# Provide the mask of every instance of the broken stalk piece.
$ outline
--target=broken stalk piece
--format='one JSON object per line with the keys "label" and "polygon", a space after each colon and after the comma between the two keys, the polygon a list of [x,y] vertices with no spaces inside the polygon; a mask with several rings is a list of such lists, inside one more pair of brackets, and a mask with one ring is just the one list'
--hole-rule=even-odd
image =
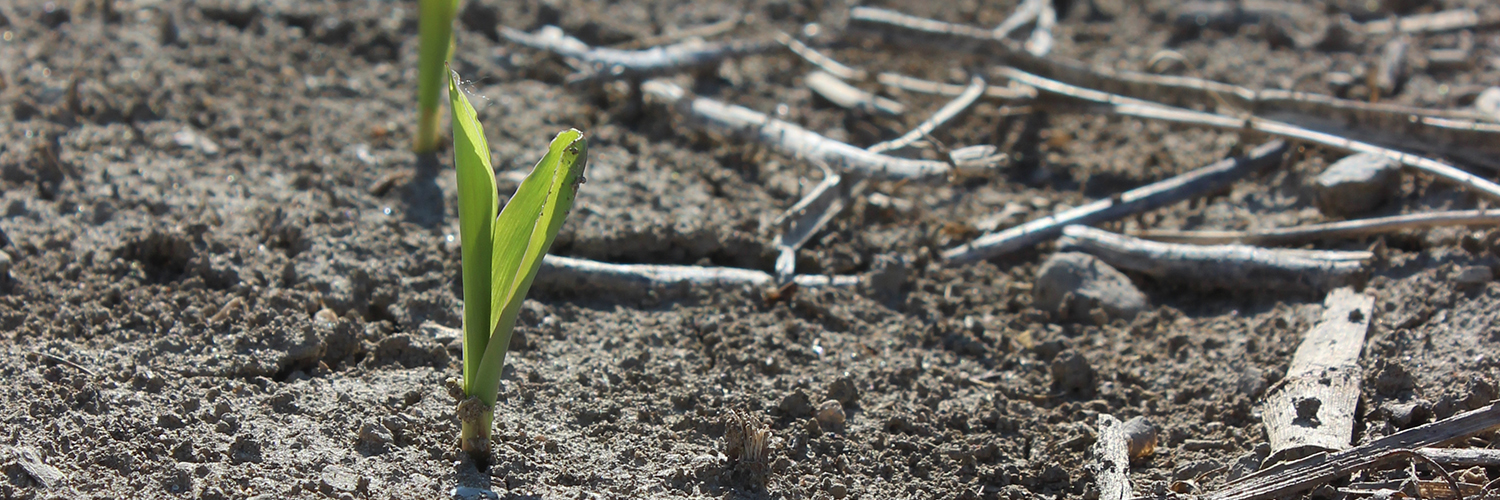
{"label": "broken stalk piece", "polygon": [[1370,252],[1271,249],[1241,245],[1200,246],[1152,242],[1080,225],[1071,225],[1062,230],[1065,238],[1059,242],[1059,247],[1079,250],[1093,255],[1116,268],[1138,272],[1198,289],[1321,291],[1348,285],[1363,279],[1364,261],[1374,257]]}
{"label": "broken stalk piece", "polygon": [[1045,78],[1012,68],[999,68],[999,73],[1021,83],[1033,86],[1044,92],[1066,98],[1100,105],[1096,109],[1124,116],[1212,127],[1230,130],[1253,130],[1277,136],[1325,146],[1343,151],[1379,155],[1451,183],[1468,188],[1476,193],[1500,201],[1500,185],[1469,173],[1443,162],[1290,124],[1255,116],[1238,118],[1171,107],[1155,103],[1080,87]]}
{"label": "broken stalk piece", "polygon": [[966,111],[984,92],[987,86],[982,78],[975,76],[964,92],[938,110],[929,118],[910,131],[900,137],[870,146],[867,150],[874,153],[882,153],[902,149],[929,135],[939,127]]}
{"label": "broken stalk piece", "polygon": [[[967,91],[970,86],[935,82],[891,72],[883,72],[876,75],[876,81],[885,86],[909,92],[956,97],[961,95]],[[1002,86],[987,85],[984,90],[983,97],[1005,101],[1034,99],[1037,94],[1034,88],[1021,85]]]}
{"label": "broken stalk piece", "polygon": [[866,71],[847,66],[819,52],[784,32],[777,32],[775,38],[777,42],[784,45],[795,54],[822,70],[843,80],[860,81],[865,80],[868,76]]}
{"label": "broken stalk piece", "polygon": [[772,118],[750,109],[692,95],[677,85],[653,79],[642,84],[643,92],[668,104],[681,115],[695,121],[771,147],[790,157],[822,161],[841,173],[851,173],[866,177],[897,180],[943,181],[954,169],[949,163],[936,161],[909,159],[877,154],[855,146],[828,138],[789,122]]}
{"label": "broken stalk piece", "polygon": [[1288,148],[1285,141],[1275,140],[1257,147],[1242,158],[1229,158],[1190,172],[1128,191],[1116,197],[1105,199],[1033,220],[997,233],[986,234],[973,241],[941,252],[943,259],[950,263],[968,263],[1008,254],[1060,236],[1064,227],[1073,224],[1091,225],[1119,219],[1179,202],[1221,191],[1242,178],[1280,163]]}
{"label": "broken stalk piece", "polygon": [[1293,245],[1321,239],[1352,238],[1413,229],[1452,226],[1491,226],[1500,225],[1500,210],[1461,210],[1429,213],[1422,213],[1298,226],[1293,227],[1246,231],[1205,231],[1143,230],[1131,233],[1132,236],[1156,241],[1197,244],[1212,244],[1235,243],[1262,245]]}
{"label": "broken stalk piece", "polygon": [[849,183],[845,183],[842,176],[835,173],[825,165],[821,164],[825,177],[812,191],[783,213],[772,225],[780,230],[774,240],[773,245],[778,251],[775,269],[776,286],[780,287],[792,282],[795,272],[796,251],[808,241],[839,213],[844,209],[845,201],[852,190]]}
{"label": "broken stalk piece", "polygon": [[1300,124],[1312,130],[1358,132],[1363,142],[1430,151],[1439,151],[1478,165],[1500,169],[1500,124],[1492,123],[1475,111],[1424,108],[1382,103],[1368,103],[1297,91],[1281,90],[1256,90],[1201,78],[1161,75],[1096,67],[1071,59],[1035,56],[1014,40],[995,37],[991,30],[912,16],[893,11],[859,6],[851,11],[848,25],[850,32],[930,46],[941,50],[990,55],[1004,64],[1041,77],[1079,87],[1173,106],[1215,108],[1227,104],[1226,112],[1255,114]]}
{"label": "broken stalk piece", "polygon": [[549,51],[573,60],[580,72],[567,78],[570,84],[590,81],[624,79],[636,79],[678,71],[688,68],[714,64],[729,58],[764,52],[774,48],[775,44],[759,41],[738,41],[716,42],[691,41],[641,50],[626,50],[589,46],[580,40],[566,35],[561,29],[554,26],[546,26],[534,34],[502,26],[500,30],[501,36],[512,42],[535,49]]}
{"label": "broken stalk piece", "polygon": [[[645,289],[669,289],[675,287],[719,287],[750,286],[763,289],[775,284],[775,277],[762,271],[736,268],[671,265],[617,264],[553,255],[547,255],[537,279],[537,286],[547,289],[574,292],[582,290],[613,290],[635,292]],[[851,287],[859,284],[861,278],[853,276],[798,275],[792,279],[800,288]]]}
{"label": "broken stalk piece", "polygon": [[861,111],[870,114],[880,114],[890,116],[900,115],[904,112],[905,106],[893,100],[879,96],[849,84],[835,75],[818,69],[806,75],[804,79],[804,84],[820,96],[843,108]]}

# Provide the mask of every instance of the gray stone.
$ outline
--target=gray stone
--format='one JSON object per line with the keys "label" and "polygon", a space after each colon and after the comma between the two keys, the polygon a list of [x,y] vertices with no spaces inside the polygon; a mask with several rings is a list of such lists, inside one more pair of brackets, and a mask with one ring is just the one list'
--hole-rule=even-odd
{"label": "gray stone", "polygon": [[830,383],[827,389],[828,397],[837,400],[846,407],[854,404],[858,401],[860,394],[859,390],[853,379],[849,375],[844,375]]}
{"label": "gray stone", "polygon": [[1231,466],[1228,471],[1228,477],[1231,482],[1258,471],[1262,461],[1262,457],[1254,452],[1242,454]]}
{"label": "gray stone", "polygon": [[1073,351],[1065,351],[1057,355],[1052,362],[1050,368],[1053,379],[1054,387],[1062,391],[1074,393],[1086,393],[1092,389],[1094,370],[1085,357]]}
{"label": "gray stone", "polygon": [[1173,480],[1191,480],[1203,475],[1219,469],[1222,465],[1214,460],[1200,460],[1187,463],[1175,468],[1171,476]]}
{"label": "gray stone", "polygon": [[873,260],[871,270],[862,282],[870,294],[888,296],[899,294],[909,276],[911,263],[905,257],[894,254],[879,254]]}
{"label": "gray stone", "polygon": [[1399,165],[1394,161],[1381,155],[1367,154],[1355,154],[1343,158],[1331,165],[1315,179],[1318,206],[1323,213],[1334,216],[1356,215],[1373,209],[1391,197],[1399,181]]}
{"label": "gray stone", "polygon": [[1487,266],[1474,265],[1472,266],[1464,266],[1453,270],[1449,276],[1450,281],[1458,285],[1465,286],[1481,285],[1489,282],[1494,278],[1491,269]]}
{"label": "gray stone", "polygon": [[817,411],[816,418],[822,428],[827,429],[842,429],[845,422],[846,416],[841,403],[837,400],[830,399],[820,404]]}
{"label": "gray stone", "polygon": [[359,432],[359,443],[375,450],[383,451],[394,439],[392,432],[385,426],[371,422],[367,422],[362,425]]}
{"label": "gray stone", "polygon": [[781,400],[778,407],[785,414],[795,417],[802,417],[811,414],[812,408],[809,397],[806,392],[801,389],[796,389]]}
{"label": "gray stone", "polygon": [[1146,297],[1124,274],[1087,253],[1065,252],[1052,255],[1042,266],[1033,289],[1033,303],[1035,307],[1055,314],[1062,318],[1088,318],[1091,311],[1097,308],[1102,309],[1109,319],[1118,318],[1132,318],[1147,307]]}
{"label": "gray stone", "polygon": [[1490,87],[1480,93],[1474,104],[1477,110],[1487,115],[1496,121],[1500,121],[1500,87]]}

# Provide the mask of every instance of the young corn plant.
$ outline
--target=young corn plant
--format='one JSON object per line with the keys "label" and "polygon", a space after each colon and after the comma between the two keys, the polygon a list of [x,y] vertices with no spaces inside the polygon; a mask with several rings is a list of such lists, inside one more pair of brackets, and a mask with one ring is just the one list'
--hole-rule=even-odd
{"label": "young corn plant", "polygon": [[548,152],[525,178],[501,211],[499,207],[494,176],[483,129],[464,93],[457,87],[458,75],[450,72],[449,89],[458,193],[464,309],[463,336],[463,399],[456,410],[461,424],[460,447],[481,463],[489,461],[490,439],[499,382],[517,314],[545,255],[570,211],[579,185],[584,182],[587,162],[587,140],[576,128],[561,132],[552,140]]}
{"label": "young corn plant", "polygon": [[443,78],[447,76],[446,64],[451,55],[453,22],[462,0],[420,0],[419,9],[418,105],[419,109],[418,129],[413,144],[413,152],[428,153],[435,151],[438,145],[439,95],[443,85]]}

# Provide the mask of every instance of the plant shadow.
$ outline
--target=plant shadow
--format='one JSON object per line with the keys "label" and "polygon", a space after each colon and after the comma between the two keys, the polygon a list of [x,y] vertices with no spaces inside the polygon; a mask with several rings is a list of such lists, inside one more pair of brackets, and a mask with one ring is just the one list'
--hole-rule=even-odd
{"label": "plant shadow", "polygon": [[405,221],[430,229],[439,227],[443,224],[445,216],[445,205],[443,192],[437,182],[437,177],[444,169],[437,153],[422,153],[416,155],[416,162],[414,172],[402,192],[402,200],[406,206],[404,213]]}

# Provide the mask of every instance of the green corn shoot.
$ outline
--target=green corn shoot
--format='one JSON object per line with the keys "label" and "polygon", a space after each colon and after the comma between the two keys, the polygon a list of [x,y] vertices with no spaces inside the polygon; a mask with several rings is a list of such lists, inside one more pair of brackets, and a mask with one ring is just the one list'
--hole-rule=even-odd
{"label": "green corn shoot", "polygon": [[419,9],[418,105],[419,109],[418,129],[413,144],[413,150],[418,153],[428,153],[436,150],[438,141],[438,121],[439,93],[443,85],[443,78],[447,75],[446,64],[451,56],[453,27],[453,21],[462,0],[420,0]]}
{"label": "green corn shoot", "polygon": [[451,72],[448,85],[452,115],[454,150],[458,189],[464,305],[463,388],[466,399],[459,406],[462,448],[481,461],[488,459],[493,413],[505,358],[517,314],[545,255],[570,211],[587,165],[587,141],[576,128],[563,131],[552,141],[548,151],[522,182],[503,210],[499,209],[496,186],[483,129],[464,93],[457,87],[458,75]]}

